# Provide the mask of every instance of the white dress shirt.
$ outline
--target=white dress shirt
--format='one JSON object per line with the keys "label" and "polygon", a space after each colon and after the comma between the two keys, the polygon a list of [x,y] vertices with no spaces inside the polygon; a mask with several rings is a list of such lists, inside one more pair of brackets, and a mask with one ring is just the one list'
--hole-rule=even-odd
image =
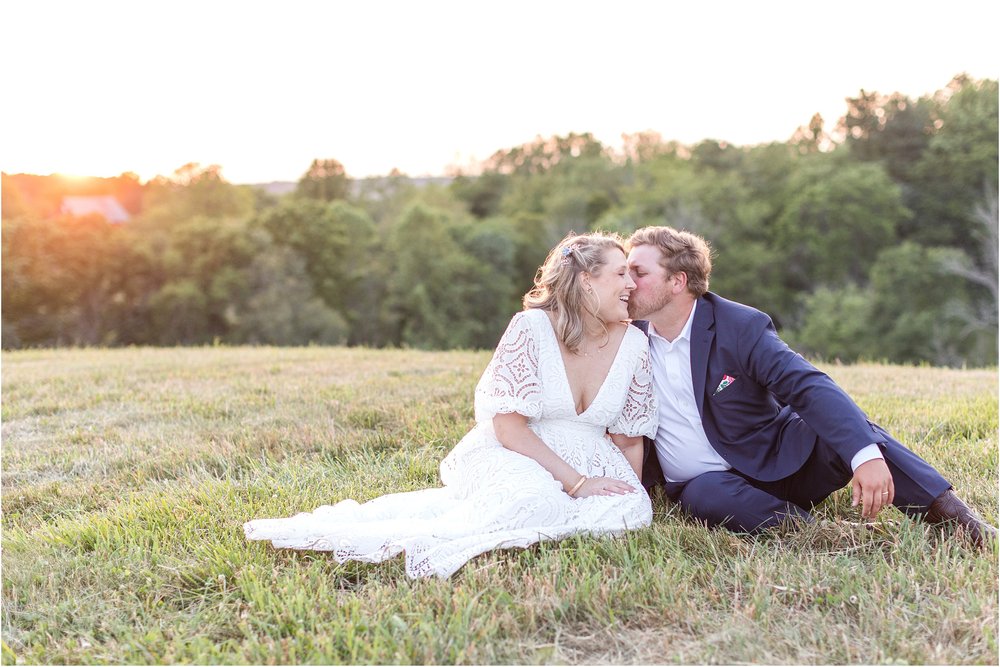
{"label": "white dress shirt", "polygon": [[[651,322],[648,329],[650,354],[655,388],[659,409],[659,423],[654,442],[657,456],[665,479],[669,482],[685,482],[707,472],[730,470],[730,466],[711,445],[704,430],[694,394],[691,367],[690,334],[697,305],[696,301],[681,332],[672,342],[658,334]],[[871,459],[883,457],[877,444],[870,444],[858,452],[851,461],[852,470]]]}
{"label": "white dress shirt", "polygon": [[655,388],[659,409],[659,424],[655,439],[655,448],[665,479],[670,482],[684,482],[706,472],[727,470],[732,467],[713,449],[705,433],[695,399],[692,378],[690,356],[690,334],[696,308],[696,303],[682,331],[673,341],[669,341],[658,334],[651,322],[648,329],[651,362]]}

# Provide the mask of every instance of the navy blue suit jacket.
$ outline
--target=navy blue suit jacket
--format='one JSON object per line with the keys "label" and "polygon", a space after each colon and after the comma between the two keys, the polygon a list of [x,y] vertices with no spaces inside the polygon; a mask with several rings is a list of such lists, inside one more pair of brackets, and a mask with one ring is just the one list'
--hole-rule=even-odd
{"label": "navy blue suit jacket", "polygon": [[[850,397],[827,376],[788,347],[778,336],[769,316],[758,310],[723,298],[710,292],[698,299],[691,331],[691,368],[694,392],[703,427],[711,445],[736,470],[759,481],[772,481],[787,477],[801,468],[812,452],[818,438],[829,444],[848,465],[855,454],[872,443],[884,443],[885,439]],[[663,481],[658,459],[647,439],[642,482],[648,487]],[[717,391],[725,376],[734,378],[730,385]],[[634,323],[646,332],[649,323],[642,321]]]}

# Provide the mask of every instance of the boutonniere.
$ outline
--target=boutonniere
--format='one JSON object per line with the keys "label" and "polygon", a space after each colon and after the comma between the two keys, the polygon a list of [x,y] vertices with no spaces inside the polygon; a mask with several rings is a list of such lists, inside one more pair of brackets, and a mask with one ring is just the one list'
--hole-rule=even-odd
{"label": "boutonniere", "polygon": [[724,375],[723,378],[716,389],[713,395],[718,394],[734,382],[736,378],[732,376],[728,375]]}

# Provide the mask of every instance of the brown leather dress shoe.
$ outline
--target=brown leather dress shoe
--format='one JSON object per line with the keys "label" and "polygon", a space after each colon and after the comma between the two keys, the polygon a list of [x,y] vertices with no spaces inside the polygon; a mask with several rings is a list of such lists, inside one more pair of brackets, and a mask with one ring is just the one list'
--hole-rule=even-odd
{"label": "brown leather dress shoe", "polygon": [[929,507],[924,519],[930,523],[936,523],[953,522],[956,526],[961,526],[965,533],[975,546],[983,548],[988,540],[996,541],[998,534],[997,529],[988,524],[957,496],[952,490],[948,490],[936,498]]}

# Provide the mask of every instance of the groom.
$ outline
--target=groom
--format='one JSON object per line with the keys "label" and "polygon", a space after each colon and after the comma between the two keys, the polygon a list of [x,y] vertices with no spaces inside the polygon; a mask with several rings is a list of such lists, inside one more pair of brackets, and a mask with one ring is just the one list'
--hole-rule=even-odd
{"label": "groom", "polygon": [[643,485],[664,484],[668,496],[700,521],[739,532],[754,532],[777,525],[790,516],[812,522],[809,509],[851,481],[854,505],[861,504],[863,518],[874,518],[882,508],[893,503],[906,513],[934,523],[954,521],[978,547],[997,533],[952,492],[950,484],[933,468],[868,418],[841,388],[781,341],[767,314],[708,292],[711,264],[709,247],[701,237],[668,227],[646,227],[635,232],[629,240],[629,268],[636,287],[629,300],[629,314],[648,335],[660,423],[654,442],[647,442],[643,472]]}

